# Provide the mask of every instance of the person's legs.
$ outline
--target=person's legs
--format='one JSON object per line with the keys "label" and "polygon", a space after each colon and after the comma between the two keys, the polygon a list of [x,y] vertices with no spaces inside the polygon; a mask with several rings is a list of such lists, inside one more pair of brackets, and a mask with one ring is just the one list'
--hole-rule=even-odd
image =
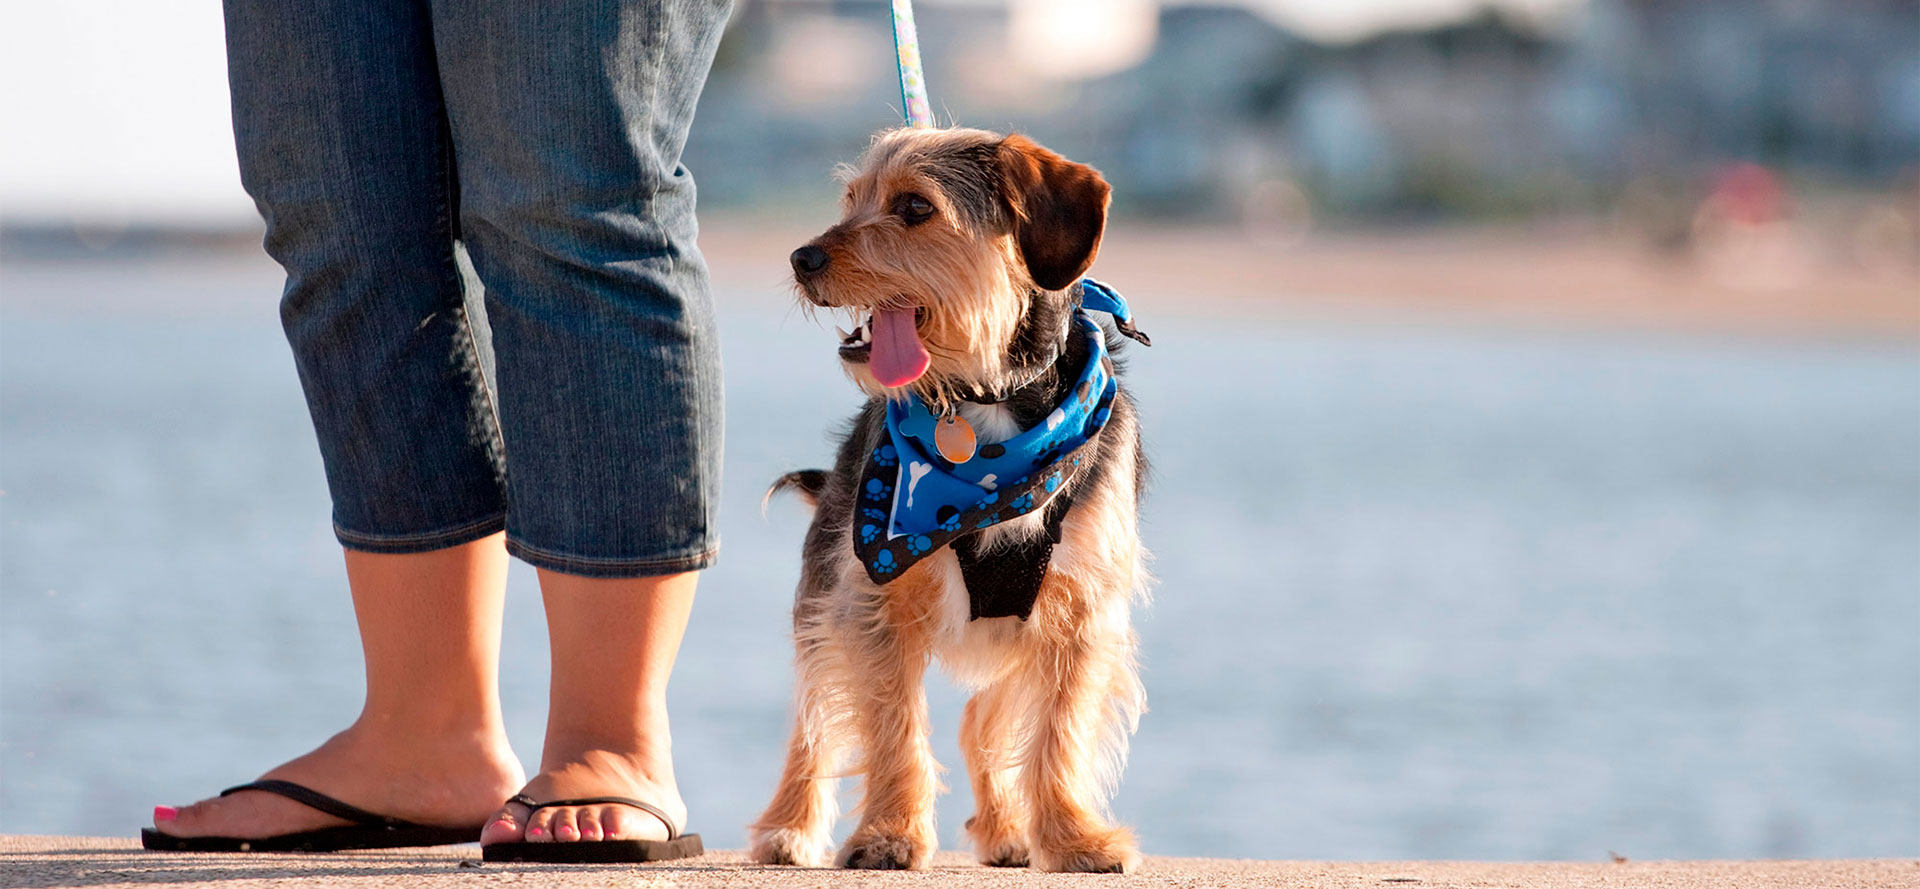
{"label": "person's legs", "polygon": [[[542,570],[541,578],[553,655],[550,689],[550,711],[540,772],[522,792],[540,801],[616,794],[641,799],[668,811],[678,827],[686,827],[686,809],[675,784],[665,693],[694,596],[696,573],[631,579],[593,579]],[[529,818],[524,806],[508,805],[487,829],[482,842],[525,839],[534,840],[664,839],[667,831],[657,818],[624,805],[542,809]]]}
{"label": "person's legs", "polygon": [[[498,534],[480,540],[428,553],[400,555],[346,552],[347,571],[365,654],[367,697],[362,713],[352,725],[314,751],[274,769],[263,776],[303,784],[367,810],[424,824],[453,827],[480,825],[521,780],[521,769],[507,743],[496,689],[506,557]],[[156,811],[156,828],[180,836],[265,837],[346,823],[293,801],[265,792],[245,792],[192,804],[168,819],[166,809]]]}
{"label": "person's legs", "polygon": [[[486,381],[484,328],[470,320],[454,257],[451,154],[425,2],[227,0],[226,13],[235,131],[243,181],[267,221],[266,249],[288,272],[281,313],[318,436],[366,656],[368,696],[361,719],[314,752],[268,772],[373,811],[436,825],[478,825],[522,775],[501,727],[496,681],[505,563],[503,457]],[[255,791],[155,814],[157,828],[178,835],[266,836],[341,823],[299,803]]]}
{"label": "person's legs", "polygon": [[533,4],[502,0],[433,0],[435,40],[458,169],[461,231],[484,289],[498,372],[495,379],[509,487],[508,550],[538,568],[583,576],[620,578],[664,575],[704,568],[713,560],[722,416],[718,345],[705,262],[696,244],[695,187],[679,156],[726,17],[727,0],[562,0]]}
{"label": "person's legs", "polygon": [[[727,14],[727,0],[568,0],[539,4],[434,0],[435,39],[459,169],[462,230],[488,298],[510,493],[508,551],[540,568],[553,649],[553,692],[542,772],[526,788],[536,800],[617,794],[642,799],[684,817],[672,774],[663,691],[693,595],[694,574],[714,559],[721,430],[720,375],[706,268],[695,243],[694,186],[679,156]],[[665,835],[658,821],[632,808],[542,809],[533,839],[653,838]],[[519,839],[528,813],[512,804],[488,830],[488,842]]]}

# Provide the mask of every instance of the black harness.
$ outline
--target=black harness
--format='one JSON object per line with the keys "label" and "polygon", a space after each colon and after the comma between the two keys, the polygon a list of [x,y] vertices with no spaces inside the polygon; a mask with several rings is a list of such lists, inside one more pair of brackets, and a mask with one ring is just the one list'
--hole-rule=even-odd
{"label": "black harness", "polygon": [[1030,616],[1047,573],[1052,550],[1060,542],[1063,520],[1071,505],[1071,497],[1062,496],[1049,503],[1045,517],[1044,533],[1019,542],[983,549],[980,534],[958,538],[951,545],[960,566],[970,605],[970,620],[1003,617],[1017,617],[1024,621]]}

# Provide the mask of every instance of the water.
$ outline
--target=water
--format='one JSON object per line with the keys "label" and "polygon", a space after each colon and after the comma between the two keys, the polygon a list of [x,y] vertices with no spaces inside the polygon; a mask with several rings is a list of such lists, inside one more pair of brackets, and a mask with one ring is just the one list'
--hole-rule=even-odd
{"label": "water", "polygon": [[[1158,557],[1156,602],[1139,616],[1151,703],[1115,810],[1159,854],[1316,858],[1495,858],[1908,856],[1920,851],[1920,352],[1909,346],[1747,342],[1597,334],[1364,327],[1201,316],[1175,294],[1135,296],[1155,348],[1135,351],[1133,376],[1156,469],[1142,531]],[[274,312],[275,273],[257,260],[10,264],[0,285],[0,832],[132,835],[154,803],[184,801],[251,777],[346,724],[357,711],[361,673],[317,456]],[[784,631],[804,516],[789,502],[760,517],[759,491],[778,472],[827,460],[827,432],[854,404],[831,359],[832,337],[799,318],[771,285],[721,294],[730,401],[723,562],[707,576],[673,689],[681,784],[709,844],[736,847],[772,787],[786,730],[791,655]],[[517,751],[535,760],[544,712],[546,643],[530,570],[512,575],[503,692]],[[957,790],[941,802],[941,838],[957,847],[969,805],[955,743],[960,695],[934,681],[936,750]]]}

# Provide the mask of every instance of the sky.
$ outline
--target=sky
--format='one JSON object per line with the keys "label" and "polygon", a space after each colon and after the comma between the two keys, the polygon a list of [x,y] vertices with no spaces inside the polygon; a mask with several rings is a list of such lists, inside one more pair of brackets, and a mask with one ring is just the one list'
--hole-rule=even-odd
{"label": "sky", "polygon": [[[219,0],[56,0],[0,4],[0,153],[0,216],[11,222],[104,226],[169,224],[220,226],[246,223],[255,211],[239,186],[230,128]],[[1446,21],[1488,4],[1539,15],[1569,8],[1580,0],[1239,0],[1304,34],[1326,40],[1348,40],[1381,28]],[[1074,29],[1107,0],[922,0],[923,5],[939,2],[1014,3],[1042,28]],[[1126,6],[1151,8],[1155,0],[1128,0]]]}

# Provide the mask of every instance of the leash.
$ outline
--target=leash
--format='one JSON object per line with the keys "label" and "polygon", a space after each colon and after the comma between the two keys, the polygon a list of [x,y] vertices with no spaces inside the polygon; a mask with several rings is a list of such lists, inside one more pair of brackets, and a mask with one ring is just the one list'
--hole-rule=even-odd
{"label": "leash", "polygon": [[892,0],[892,28],[898,66],[903,112],[907,125],[917,127],[934,127],[928,101],[916,29],[910,0]]}

